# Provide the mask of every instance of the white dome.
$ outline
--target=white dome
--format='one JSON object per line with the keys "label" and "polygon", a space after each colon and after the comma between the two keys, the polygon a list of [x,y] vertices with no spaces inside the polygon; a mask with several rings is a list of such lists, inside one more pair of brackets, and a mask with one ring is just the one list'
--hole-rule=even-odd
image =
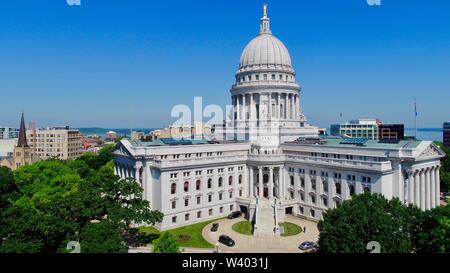
{"label": "white dome", "polygon": [[281,66],[282,68],[289,69],[292,67],[291,60],[288,50],[282,42],[270,33],[262,33],[251,41],[245,48],[241,56],[240,61],[240,69],[247,67],[251,67],[258,66],[262,68],[270,66]]}

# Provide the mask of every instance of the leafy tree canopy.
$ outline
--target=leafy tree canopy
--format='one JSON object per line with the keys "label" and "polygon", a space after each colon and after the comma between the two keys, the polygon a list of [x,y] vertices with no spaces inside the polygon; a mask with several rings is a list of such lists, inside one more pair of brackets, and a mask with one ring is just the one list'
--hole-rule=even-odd
{"label": "leafy tree canopy", "polygon": [[154,241],[153,246],[153,252],[156,253],[178,253],[179,251],[179,246],[178,242],[174,236],[169,232],[164,232],[159,238]]}

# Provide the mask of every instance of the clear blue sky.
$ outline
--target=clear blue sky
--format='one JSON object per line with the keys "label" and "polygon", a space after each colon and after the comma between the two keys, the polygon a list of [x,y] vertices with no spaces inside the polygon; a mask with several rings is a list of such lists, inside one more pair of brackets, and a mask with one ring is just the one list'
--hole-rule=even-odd
{"label": "clear blue sky", "polygon": [[[55,125],[117,127],[161,127],[170,123],[170,110],[174,104],[193,104],[193,96],[203,96],[205,104],[212,103],[224,105],[230,103],[229,90],[233,82],[242,49],[258,32],[263,0],[192,0],[174,1],[120,0],[81,0],[81,6],[68,6],[65,0],[1,0],[0,6],[0,125],[18,125],[21,110],[25,110],[27,121],[37,121],[39,126]],[[339,112],[344,113],[344,120],[376,116],[386,122],[398,122],[413,126],[413,99],[417,96],[420,127],[437,127],[450,118],[450,0],[381,0],[381,6],[368,6],[365,0],[268,0],[272,32],[285,43],[290,52],[299,81],[303,88],[302,106],[312,125],[325,126],[339,121]]]}

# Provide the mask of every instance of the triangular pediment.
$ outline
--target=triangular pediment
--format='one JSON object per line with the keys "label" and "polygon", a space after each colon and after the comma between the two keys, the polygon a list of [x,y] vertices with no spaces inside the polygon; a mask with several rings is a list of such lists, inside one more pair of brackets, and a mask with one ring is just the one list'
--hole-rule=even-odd
{"label": "triangular pediment", "polygon": [[132,155],[122,142],[120,142],[115,146],[114,150],[114,154],[126,156],[132,156]]}
{"label": "triangular pediment", "polygon": [[432,143],[426,147],[420,154],[417,158],[419,160],[423,159],[436,158],[440,158],[445,156],[445,154],[436,144]]}

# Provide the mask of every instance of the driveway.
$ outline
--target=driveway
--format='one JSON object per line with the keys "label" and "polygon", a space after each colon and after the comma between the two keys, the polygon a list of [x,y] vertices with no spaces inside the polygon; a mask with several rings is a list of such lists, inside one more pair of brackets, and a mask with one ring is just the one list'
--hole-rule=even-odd
{"label": "driveway", "polygon": [[217,244],[219,236],[223,234],[230,236],[237,244],[233,247],[228,247],[222,244],[219,244],[219,251],[223,253],[300,253],[305,252],[298,249],[299,244],[304,241],[310,241],[317,242],[319,233],[317,227],[317,223],[299,218],[294,216],[286,216],[286,222],[290,222],[306,228],[306,233],[301,232],[300,234],[288,237],[276,236],[257,236],[240,234],[232,230],[232,225],[246,219],[242,217],[230,220],[228,219],[217,220],[215,223],[219,223],[219,228],[217,232],[212,232],[210,231],[212,223],[208,225],[203,229],[202,234],[205,239],[214,245]]}

